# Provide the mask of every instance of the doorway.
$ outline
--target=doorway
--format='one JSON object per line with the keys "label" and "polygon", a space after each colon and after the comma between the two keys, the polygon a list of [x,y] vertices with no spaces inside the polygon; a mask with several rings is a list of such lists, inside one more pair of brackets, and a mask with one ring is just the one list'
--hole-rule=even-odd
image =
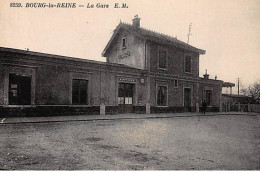
{"label": "doorway", "polygon": [[184,111],[186,112],[190,112],[191,110],[191,89],[189,88],[184,88]]}
{"label": "doorway", "polygon": [[12,105],[31,105],[31,77],[17,75],[15,74],[9,74],[9,104]]}
{"label": "doorway", "polygon": [[118,92],[118,101],[119,113],[132,113],[134,112],[133,103],[134,88],[134,84],[128,83],[119,83]]}
{"label": "doorway", "polygon": [[211,105],[212,91],[210,90],[206,90],[206,100],[207,106],[210,106]]}

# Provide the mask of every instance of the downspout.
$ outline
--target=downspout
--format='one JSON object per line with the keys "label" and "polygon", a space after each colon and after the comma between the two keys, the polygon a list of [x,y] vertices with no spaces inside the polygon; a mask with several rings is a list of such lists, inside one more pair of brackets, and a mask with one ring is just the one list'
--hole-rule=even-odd
{"label": "downspout", "polygon": [[100,106],[102,102],[101,98],[102,100],[102,92],[101,94],[102,90],[102,75],[101,68],[102,68],[100,64]]}
{"label": "downspout", "polygon": [[[200,61],[199,57],[200,59],[200,54],[198,54],[197,59],[197,65],[196,63],[197,67],[195,68],[197,68],[196,83],[196,106],[195,104],[196,108],[196,113],[199,113],[200,104],[199,93],[199,86],[200,88],[199,80],[199,59]],[[203,98],[203,95],[202,96]]]}
{"label": "downspout", "polygon": [[145,41],[144,55],[145,61],[145,70],[147,70],[147,41]]}
{"label": "downspout", "polygon": [[146,78],[146,114],[150,114],[151,113],[150,110],[150,82],[149,71],[148,66],[147,51],[147,43],[149,42],[145,41],[145,52],[144,56],[145,60],[145,70],[149,72],[147,73]]}
{"label": "downspout", "polygon": [[100,115],[105,115],[105,99],[102,97],[104,97],[102,91],[102,67],[100,64]]}

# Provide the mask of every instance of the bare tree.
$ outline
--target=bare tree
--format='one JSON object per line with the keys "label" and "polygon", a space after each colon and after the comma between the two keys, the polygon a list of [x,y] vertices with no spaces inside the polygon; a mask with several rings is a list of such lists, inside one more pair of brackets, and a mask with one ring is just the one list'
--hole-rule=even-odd
{"label": "bare tree", "polygon": [[241,92],[244,96],[245,95],[249,96],[256,100],[257,99],[259,99],[260,97],[260,80],[254,83],[255,84],[250,85],[246,88],[243,87],[241,90]]}

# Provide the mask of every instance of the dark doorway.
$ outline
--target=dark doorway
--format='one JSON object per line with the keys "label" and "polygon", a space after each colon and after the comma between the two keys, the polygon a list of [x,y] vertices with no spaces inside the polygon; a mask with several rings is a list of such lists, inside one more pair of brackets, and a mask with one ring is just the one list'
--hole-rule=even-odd
{"label": "dark doorway", "polygon": [[88,81],[86,80],[77,79],[73,79],[72,84],[72,104],[80,104],[87,105],[88,103],[88,91],[87,93],[88,87]]}
{"label": "dark doorway", "polygon": [[207,106],[210,106],[211,104],[212,91],[210,90],[206,90],[206,100]]}
{"label": "dark doorway", "polygon": [[191,111],[191,89],[189,88],[184,88],[184,111],[189,112]]}
{"label": "dark doorway", "polygon": [[118,101],[119,113],[132,113],[134,112],[133,105],[133,98],[134,84],[126,83],[119,83],[118,92]]}
{"label": "dark doorway", "polygon": [[31,77],[17,75],[15,74],[9,74],[9,104],[12,105],[30,105],[31,103]]}

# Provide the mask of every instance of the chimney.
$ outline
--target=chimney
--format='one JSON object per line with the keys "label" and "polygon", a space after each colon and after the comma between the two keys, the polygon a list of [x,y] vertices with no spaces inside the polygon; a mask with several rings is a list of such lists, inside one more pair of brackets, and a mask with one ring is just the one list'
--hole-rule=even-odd
{"label": "chimney", "polygon": [[140,26],[140,17],[139,19],[138,15],[135,15],[134,19],[131,21],[133,21],[132,26],[133,26],[137,28],[141,27]]}
{"label": "chimney", "polygon": [[204,79],[209,79],[209,74],[207,74],[207,70],[206,68],[206,73],[202,76],[204,76]]}

